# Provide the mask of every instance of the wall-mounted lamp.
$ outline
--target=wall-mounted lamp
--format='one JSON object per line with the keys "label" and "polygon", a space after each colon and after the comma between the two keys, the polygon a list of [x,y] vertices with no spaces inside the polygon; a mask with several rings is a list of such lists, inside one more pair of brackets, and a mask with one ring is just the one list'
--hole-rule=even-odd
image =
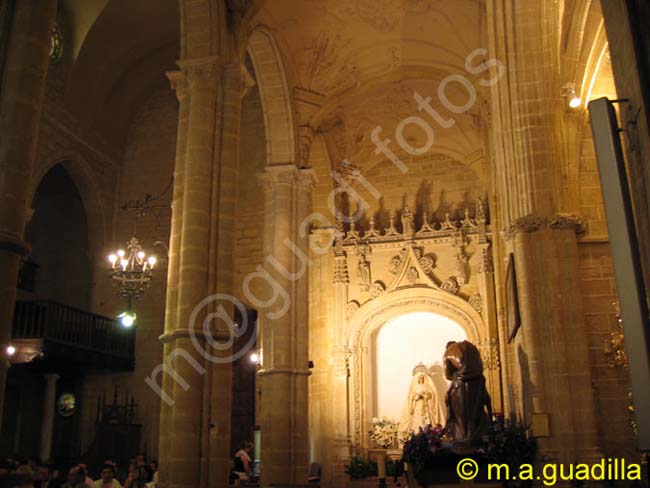
{"label": "wall-mounted lamp", "polygon": [[568,105],[571,109],[575,109],[581,106],[582,102],[576,91],[575,84],[572,82],[570,82],[565,84],[562,88],[562,92],[561,93],[563,97],[567,100]]}

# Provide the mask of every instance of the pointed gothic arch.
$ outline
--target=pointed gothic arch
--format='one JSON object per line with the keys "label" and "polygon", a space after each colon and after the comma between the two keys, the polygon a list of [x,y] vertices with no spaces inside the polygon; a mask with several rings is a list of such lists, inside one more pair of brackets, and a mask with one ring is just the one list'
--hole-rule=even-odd
{"label": "pointed gothic arch", "polygon": [[248,51],[254,66],[262,104],[264,116],[267,150],[267,164],[271,165],[292,163],[296,161],[296,142],[293,113],[290,94],[281,57],[277,45],[270,32],[265,27],[258,27],[250,34]]}

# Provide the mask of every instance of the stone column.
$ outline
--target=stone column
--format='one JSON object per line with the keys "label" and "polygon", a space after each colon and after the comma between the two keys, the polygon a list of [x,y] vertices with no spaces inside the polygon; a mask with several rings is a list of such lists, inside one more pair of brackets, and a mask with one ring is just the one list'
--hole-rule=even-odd
{"label": "stone column", "polygon": [[332,486],[341,486],[346,480],[345,465],[349,463],[351,455],[350,413],[350,388],[349,383],[350,371],[348,362],[351,355],[347,342],[347,324],[346,315],[348,308],[349,275],[346,256],[342,246],[343,237],[341,230],[337,230],[335,235],[333,284],[334,290],[334,306],[335,314],[334,318],[335,336],[334,366],[331,380],[332,388],[332,407],[334,435],[334,443],[332,478]]}
{"label": "stone column", "polygon": [[[212,342],[225,343],[230,339],[234,305],[226,300],[217,300],[215,294],[232,295],[235,200],[234,191],[237,170],[242,83],[241,65],[221,65],[215,57],[180,62],[181,71],[168,74],[176,90],[180,103],[171,235],[165,332],[162,337],[166,369],[163,375],[163,398],[160,429],[161,486],[220,486],[227,482],[230,466],[230,431],[232,375],[230,349],[218,350],[212,347]],[[219,314],[226,311],[227,318]]]}
{"label": "stone column", "polygon": [[566,462],[572,459],[585,462],[596,461],[602,456],[597,440],[595,405],[581,293],[579,289],[579,259],[576,232],[581,232],[581,220],[559,216],[552,219],[526,218],[516,221],[509,230],[514,255],[522,323],[521,336],[516,343],[518,358],[524,385],[523,397],[530,400],[530,404],[525,405],[529,420],[532,413],[548,416],[551,425],[550,436],[540,439],[540,446],[546,454]]}
{"label": "stone column", "polygon": [[43,413],[41,429],[40,454],[40,458],[41,462],[45,462],[51,458],[51,452],[53,429],[54,416],[56,399],[56,383],[60,376],[57,374],[46,374],[44,377],[46,382],[43,409]]}
{"label": "stone column", "polygon": [[34,161],[48,66],[51,34],[56,14],[56,0],[16,0],[14,9],[0,95],[0,191],[0,280],[0,414],[4,399],[6,375],[9,364],[4,351],[10,339],[16,293],[17,276],[21,257],[29,251],[24,239],[24,230],[27,210],[30,204],[27,200]]}
{"label": "stone column", "polygon": [[[177,326],[178,282],[184,189],[184,177],[185,157],[189,108],[189,99],[187,95],[187,83],[180,70],[166,73],[175,92],[179,103],[177,136],[175,162],[173,179],[174,183],[172,199],[172,212],[169,249],[166,296],[165,323],[165,335],[173,332]],[[167,459],[170,440],[172,413],[171,405],[163,401],[161,405],[161,410],[159,428],[159,459]],[[173,391],[174,379],[169,375],[163,375],[162,382],[163,391],[171,398]],[[162,468],[159,477],[159,483],[163,486],[168,486],[168,471]],[[168,342],[163,345],[163,357],[168,358],[174,346]]]}
{"label": "stone column", "polygon": [[202,327],[210,304],[201,304],[210,294],[208,285],[211,224],[212,183],[215,177],[214,162],[219,155],[215,148],[219,115],[220,66],[214,57],[180,62],[182,79],[186,88],[179,115],[179,139],[175,175],[179,180],[175,182],[172,227],[171,251],[175,253],[170,262],[170,273],[167,286],[171,288],[166,316],[165,333],[161,338],[164,344],[164,364],[173,369],[173,373],[163,374],[164,397],[161,409],[161,429],[165,429],[165,435],[161,436],[161,485],[191,488],[207,485],[207,480],[201,478],[201,462],[203,455],[202,440],[205,435],[202,416],[207,353]]}
{"label": "stone column", "polygon": [[258,373],[262,391],[261,425],[262,445],[263,486],[288,486],[305,484],[308,471],[308,452],[307,379],[309,375],[307,294],[308,278],[308,227],[303,223],[311,210],[312,170],[298,170],[294,164],[268,166],[265,175],[265,213],[264,250],[267,257],[266,269],[274,292],[279,298],[261,313],[260,320],[263,356],[262,368]]}
{"label": "stone column", "polygon": [[[550,430],[537,432],[542,453],[562,462],[597,461],[600,457],[597,436],[595,407],[581,294],[578,285],[580,281],[577,233],[581,230],[581,219],[569,213],[562,176],[562,168],[567,165],[566,135],[561,129],[561,123],[566,114],[560,88],[565,80],[560,80],[558,52],[553,46],[559,45],[558,5],[534,0],[489,0],[487,4],[490,56],[504,64],[507,75],[491,86],[493,108],[491,134],[495,165],[495,177],[499,219],[504,228],[505,241],[500,242],[507,252],[514,252],[522,327],[511,348],[512,357],[516,358],[523,388],[525,422],[534,419],[549,420]],[[501,334],[509,333],[502,325]]]}
{"label": "stone column", "polygon": [[295,311],[295,336],[294,352],[296,373],[294,377],[294,426],[295,432],[293,433],[294,451],[293,456],[296,463],[296,470],[294,476],[295,483],[303,484],[309,470],[309,449],[308,380],[310,375],[309,338],[309,267],[312,263],[308,260],[309,248],[309,232],[312,222],[309,218],[312,212],[312,205],[313,199],[312,192],[315,185],[315,176],[312,169],[301,169],[297,172],[295,186],[295,215],[294,244],[302,255],[295,259],[294,271],[296,275],[294,295],[296,304]]}
{"label": "stone column", "polygon": [[[314,343],[314,338],[310,336],[310,351],[328,364],[316,364],[315,369],[321,372],[319,383],[315,383],[316,375],[310,378],[310,391],[316,390],[320,396],[316,399],[310,394],[310,402],[318,401],[317,411],[319,415],[318,423],[310,429],[317,429],[318,438],[312,458],[322,464],[321,487],[344,486],[348,477],[344,471],[344,465],[349,464],[350,452],[350,444],[348,414],[348,349],[345,345],[344,332],[348,282],[346,256],[338,256],[335,278],[332,250],[337,231],[333,227],[313,229],[311,236],[311,246],[314,265],[311,275],[310,330],[313,331],[315,325],[320,328],[320,339]],[[333,291],[324,294],[322,288],[333,282]],[[310,416],[316,410],[310,406]],[[339,312],[332,316],[333,311]]]}
{"label": "stone column", "polygon": [[500,348],[496,304],[494,276],[492,257],[491,244],[482,241],[478,245],[475,255],[475,269],[477,273],[477,282],[480,299],[472,297],[469,302],[481,315],[483,320],[488,326],[488,336],[480,346],[484,364],[486,377],[491,395],[492,407],[494,412],[505,413],[501,379]]}
{"label": "stone column", "polygon": [[[236,189],[239,154],[239,141],[242,95],[244,87],[242,80],[242,66],[238,64],[230,64],[223,67],[222,72],[223,99],[221,116],[220,145],[220,157],[215,166],[218,175],[214,180],[213,191],[212,228],[216,229],[210,259],[210,289],[225,295],[233,296],[234,253],[236,202]],[[208,415],[206,427],[210,433],[206,445],[207,451],[206,456],[209,486],[218,486],[227,479],[230,471],[230,461],[232,382],[232,361],[226,358],[234,352],[230,349],[218,352],[224,360],[208,366],[211,394],[205,398],[210,401],[206,408]],[[221,301],[217,304],[234,320],[233,302]],[[228,330],[221,330],[217,333],[222,334],[224,343],[228,337]],[[220,327],[226,324],[215,324]]]}

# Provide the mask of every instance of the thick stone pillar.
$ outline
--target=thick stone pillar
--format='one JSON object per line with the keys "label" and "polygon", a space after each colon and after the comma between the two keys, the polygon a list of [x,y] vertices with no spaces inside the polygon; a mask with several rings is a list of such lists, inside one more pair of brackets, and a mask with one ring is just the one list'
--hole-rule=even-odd
{"label": "thick stone pillar", "polygon": [[[173,178],[174,182],[172,200],[172,213],[170,234],[166,296],[165,323],[165,334],[169,334],[175,330],[177,326],[176,320],[178,300],[178,280],[180,260],[180,246],[182,226],[185,157],[189,108],[189,100],[187,94],[187,83],[179,70],[167,73],[172,88],[175,92],[179,103],[177,136],[175,162]],[[159,459],[168,459],[168,451],[170,444],[172,409],[168,402],[162,401],[159,428],[159,448],[158,453]],[[162,377],[162,389],[170,399],[173,392],[174,379],[167,374]],[[159,483],[163,486],[169,486],[168,470],[162,469],[159,475]],[[167,341],[163,347],[163,357],[168,358],[174,346]]]}
{"label": "thick stone pillar", "polygon": [[215,150],[219,113],[220,67],[215,57],[180,62],[182,81],[185,85],[179,115],[179,137],[175,186],[173,206],[171,252],[168,285],[171,289],[166,317],[165,333],[161,338],[164,344],[164,364],[173,369],[163,375],[164,396],[161,413],[161,429],[165,430],[161,440],[161,486],[194,488],[207,485],[207,481],[201,478],[201,461],[203,457],[202,439],[207,435],[203,428],[203,406],[206,365],[205,337],[202,327],[209,306],[201,302],[210,295],[208,283],[211,224],[212,182],[215,177],[214,162],[218,155]]}
{"label": "thick stone pillar", "polygon": [[166,487],[226,486],[230,469],[230,431],[232,374],[230,349],[217,350],[212,345],[228,343],[233,325],[233,303],[216,295],[232,295],[235,196],[234,191],[237,172],[242,83],[241,65],[221,65],[215,57],[180,62],[181,71],[168,74],[176,90],[180,105],[171,234],[165,333],[161,338],[164,344],[163,400],[161,408],[161,430],[159,456],[161,460],[160,485]]}
{"label": "thick stone pillar", "polygon": [[[222,72],[223,99],[221,117],[220,144],[220,157],[215,166],[218,176],[214,181],[219,183],[213,186],[212,228],[216,230],[210,258],[211,289],[222,295],[233,296],[235,223],[236,207],[236,189],[239,154],[239,140],[241,113],[241,105],[244,89],[242,81],[242,65],[230,64],[223,67]],[[218,352],[222,361],[208,364],[210,395],[206,395],[206,399],[209,403],[206,407],[207,414],[206,427],[210,434],[206,444],[207,452],[205,458],[207,466],[209,486],[220,486],[230,473],[231,443],[232,362],[228,357],[237,351],[230,349]],[[223,308],[234,321],[234,304],[225,300],[220,300],[217,306]],[[227,324],[222,322],[217,325],[217,335],[223,337],[222,342],[227,342],[230,333],[222,328]]]}
{"label": "thick stone pillar", "polygon": [[4,351],[10,339],[16,293],[17,278],[21,256],[28,252],[28,247],[24,240],[24,231],[27,210],[30,205],[27,201],[36,148],[48,66],[51,34],[56,14],[56,0],[16,0],[11,26],[0,94],[0,190],[0,348],[0,416],[4,399],[6,375],[9,364]]}
{"label": "thick stone pillar", "polygon": [[539,440],[543,453],[565,462],[577,460],[595,462],[601,455],[597,442],[596,417],[582,301],[579,286],[579,259],[576,232],[580,231],[581,221],[568,217],[558,217],[554,219],[520,219],[508,230],[514,255],[522,325],[516,344],[516,352],[523,384],[524,411],[529,422],[534,414],[549,419],[550,435]]}
{"label": "thick stone pillar", "polygon": [[51,457],[51,453],[53,429],[54,417],[56,398],[56,383],[59,378],[59,374],[46,374],[44,377],[46,382],[45,387],[45,392],[43,406],[43,414],[41,428],[40,453],[40,458],[41,462],[47,462]]}
{"label": "thick stone pillar", "polygon": [[332,377],[332,404],[334,435],[332,486],[341,486],[346,480],[345,465],[349,464],[351,456],[351,436],[350,413],[351,409],[349,380],[350,376],[349,362],[351,355],[347,342],[347,321],[345,315],[348,302],[349,276],[347,265],[347,258],[342,247],[343,234],[338,231],[335,237],[333,287],[334,291],[335,314],[334,318],[335,336],[334,366]]}
{"label": "thick stone pillar", "polygon": [[[568,144],[561,124],[566,111],[560,87],[569,80],[560,80],[559,56],[554,46],[559,45],[558,5],[551,2],[532,0],[489,0],[487,4],[490,57],[501,62],[507,75],[491,86],[492,100],[491,132],[499,222],[504,230],[503,253],[514,252],[522,325],[514,343],[508,346],[510,356],[518,365],[525,422],[533,420],[542,453],[561,462],[596,461],[600,456],[596,431],[596,411],[592,388],[587,339],[580,289],[579,260],[576,233],[581,231],[581,219],[569,213],[567,191],[561,176],[568,152],[562,149]],[[507,338],[508,331],[501,323],[500,334]]]}
{"label": "thick stone pillar", "polygon": [[261,389],[262,479],[263,486],[288,486],[305,484],[308,472],[308,414],[307,410],[309,365],[308,350],[308,224],[307,217],[310,213],[313,176],[311,170],[300,170],[293,164],[268,166],[265,175],[265,213],[264,250],[267,257],[266,270],[272,283],[272,291],[279,297],[261,315],[260,321],[263,357],[262,368],[258,373]]}

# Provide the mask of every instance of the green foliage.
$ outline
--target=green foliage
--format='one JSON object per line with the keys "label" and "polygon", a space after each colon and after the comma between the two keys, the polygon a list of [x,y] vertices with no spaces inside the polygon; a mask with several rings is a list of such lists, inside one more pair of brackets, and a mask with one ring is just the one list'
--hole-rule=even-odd
{"label": "green foliage", "polygon": [[372,476],[376,476],[378,472],[377,463],[371,460],[367,460],[360,456],[353,456],[351,460],[350,464],[345,466],[345,471],[350,477],[353,480],[365,479]]}

